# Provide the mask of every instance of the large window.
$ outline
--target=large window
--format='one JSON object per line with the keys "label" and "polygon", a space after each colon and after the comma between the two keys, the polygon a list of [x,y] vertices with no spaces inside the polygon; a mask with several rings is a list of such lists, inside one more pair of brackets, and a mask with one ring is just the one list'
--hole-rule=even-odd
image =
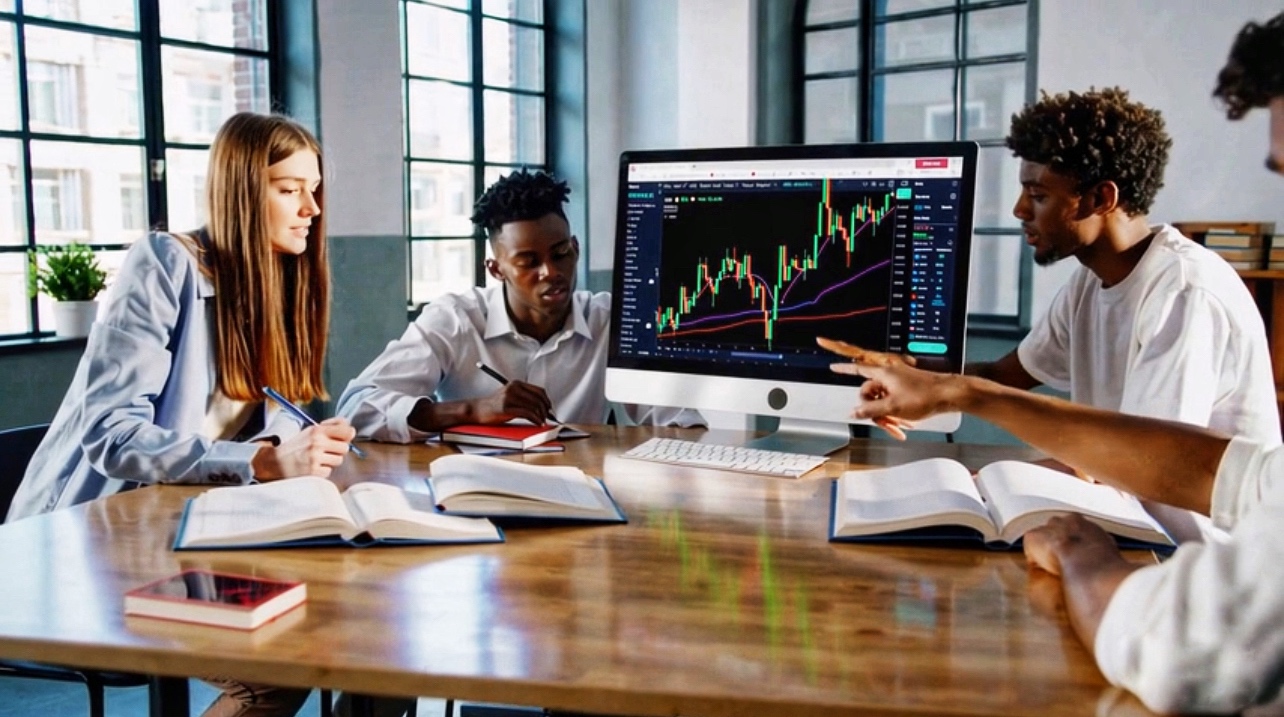
{"label": "large window", "polygon": [[1029,259],[1011,210],[1019,193],[1018,164],[1002,144],[1011,115],[1033,98],[1032,71],[1027,55],[1032,35],[1032,3],[1025,0],[810,0],[800,4],[801,50],[801,135],[805,142],[974,140],[980,144],[969,310],[973,320],[1016,327],[1028,321]]}
{"label": "large window", "polygon": [[269,78],[275,55],[269,41],[269,0],[24,0],[20,14],[14,0],[0,0],[0,339],[39,336],[52,324],[48,298],[30,299],[25,292],[29,248],[80,241],[93,247],[110,275],[119,267],[125,248],[150,227],[192,230],[204,222],[203,191],[208,145],[222,120],[238,110],[269,111],[272,94]]}
{"label": "large window", "polygon": [[545,0],[402,0],[405,96],[410,303],[419,305],[445,293],[480,285],[487,280],[482,264],[487,248],[481,234],[475,231],[469,219],[474,200],[493,180],[519,167],[546,168]]}

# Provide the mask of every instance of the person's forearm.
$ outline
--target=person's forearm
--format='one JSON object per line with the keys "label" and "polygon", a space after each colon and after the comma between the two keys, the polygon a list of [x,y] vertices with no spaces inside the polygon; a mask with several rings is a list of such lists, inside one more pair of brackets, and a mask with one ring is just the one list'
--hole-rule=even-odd
{"label": "person's forearm", "polygon": [[474,418],[474,412],[472,402],[464,400],[438,402],[423,398],[418,401],[407,418],[407,422],[410,427],[424,432],[438,432],[457,425],[473,422]]}
{"label": "person's forearm", "polygon": [[1061,574],[1067,614],[1075,633],[1091,652],[1094,648],[1096,635],[1107,606],[1121,583],[1133,572],[1143,566],[1127,562],[1115,551],[1108,553],[1094,551],[1091,555],[1086,552],[1071,556],[1062,556]]}
{"label": "person's forearm", "polygon": [[1207,430],[1185,424],[1132,416],[1071,403],[1064,400],[1004,387],[988,381],[962,376],[952,380],[948,401],[954,409],[969,413],[998,426],[1049,455],[1094,477],[1141,497],[1209,514],[1214,476],[1230,439]]}

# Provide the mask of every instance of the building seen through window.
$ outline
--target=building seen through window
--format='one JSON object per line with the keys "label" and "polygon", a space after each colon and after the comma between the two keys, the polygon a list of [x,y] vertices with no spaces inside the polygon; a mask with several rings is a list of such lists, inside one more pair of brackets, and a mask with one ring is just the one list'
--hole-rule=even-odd
{"label": "building seen through window", "polygon": [[[272,106],[271,68],[276,59],[267,34],[267,0],[25,0],[20,15],[13,0],[0,0],[0,339],[30,336],[49,331],[52,309],[46,296],[33,301],[26,295],[27,249],[78,241],[93,246],[102,265],[112,274],[121,263],[125,249],[151,227],[192,230],[204,223],[204,191],[208,146],[223,119],[240,110],[267,112]],[[139,15],[159,17],[159,32],[144,30]]]}
{"label": "building seen through window", "polygon": [[481,263],[487,247],[470,222],[473,201],[488,184],[519,167],[541,169],[546,167],[545,13],[543,0],[465,0],[433,2],[402,0],[405,96],[410,303],[420,304],[448,292],[460,291],[487,282]]}

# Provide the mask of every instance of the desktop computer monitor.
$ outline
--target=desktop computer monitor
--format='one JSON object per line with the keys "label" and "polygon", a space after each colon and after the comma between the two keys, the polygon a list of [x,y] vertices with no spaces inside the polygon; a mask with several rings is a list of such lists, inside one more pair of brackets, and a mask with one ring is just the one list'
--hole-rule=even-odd
{"label": "desktop computer monitor", "polygon": [[[627,152],[621,155],[611,328],[605,393],[613,401],[740,412],[782,418],[779,430],[754,444],[776,450],[822,455],[847,444],[861,379],[832,373],[828,364],[841,359],[817,347],[814,337],[825,336],[869,348],[913,355],[923,366],[958,372],[963,363],[977,145],[966,142],[760,147]],[[919,422],[921,430],[952,431],[959,425],[958,413]]]}

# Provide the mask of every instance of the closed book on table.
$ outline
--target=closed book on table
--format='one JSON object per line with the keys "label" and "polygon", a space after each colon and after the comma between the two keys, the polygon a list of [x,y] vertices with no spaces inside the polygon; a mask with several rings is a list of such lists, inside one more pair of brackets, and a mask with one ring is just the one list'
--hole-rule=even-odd
{"label": "closed book on table", "polygon": [[558,437],[563,427],[559,425],[539,425],[508,423],[498,425],[464,424],[452,427],[441,432],[441,440],[445,442],[523,450],[548,442]]}
{"label": "closed book on table", "polygon": [[190,569],[127,592],[125,596],[125,614],[183,622],[247,630],[256,628],[303,604],[306,599],[306,585],[302,582],[277,580],[197,569]]}
{"label": "closed book on table", "polygon": [[881,469],[846,472],[834,481],[831,495],[830,540],[838,542],[923,542],[966,545],[971,544],[1003,549],[1016,548],[1026,531],[1044,525],[1053,515],[1077,513],[1112,534],[1121,547],[1170,551],[1174,541],[1135,497],[1106,485],[1097,484],[1038,465],[1016,461],[1001,461],[984,466],[974,477],[966,467],[952,459],[934,458]]}

